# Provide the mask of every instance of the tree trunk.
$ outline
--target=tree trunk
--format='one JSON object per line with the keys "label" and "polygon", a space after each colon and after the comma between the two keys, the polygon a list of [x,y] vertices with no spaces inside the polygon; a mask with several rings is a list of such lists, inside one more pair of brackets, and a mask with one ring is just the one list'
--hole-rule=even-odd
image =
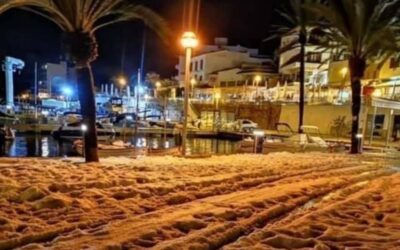
{"label": "tree trunk", "polygon": [[360,150],[360,143],[362,143],[362,139],[357,136],[359,133],[359,126],[361,106],[362,101],[361,98],[362,87],[361,80],[363,78],[366,67],[366,62],[363,58],[351,57],[349,60],[349,66],[351,79],[352,99],[352,118],[351,141],[351,147],[350,154],[357,154],[361,153]]}
{"label": "tree trunk", "polygon": [[86,162],[99,162],[98,152],[96,122],[96,111],[95,94],[94,81],[92,72],[90,64],[87,64],[86,67],[80,67],[76,68],[78,85],[78,90],[81,112],[83,119],[83,124],[87,125],[87,130],[84,134],[84,148],[85,158]]}
{"label": "tree trunk", "polygon": [[305,47],[307,38],[306,37],[306,33],[305,29],[302,29],[299,35],[300,49],[300,88],[299,95],[300,93],[299,102],[299,124],[298,131],[299,133],[303,133],[303,129],[302,128],[304,120],[304,116],[305,96]]}

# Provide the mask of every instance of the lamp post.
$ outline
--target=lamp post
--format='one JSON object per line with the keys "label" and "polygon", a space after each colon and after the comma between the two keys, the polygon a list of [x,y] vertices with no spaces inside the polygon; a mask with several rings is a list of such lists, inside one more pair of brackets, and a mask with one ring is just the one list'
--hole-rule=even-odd
{"label": "lamp post", "polygon": [[185,67],[184,90],[184,117],[183,121],[182,140],[182,155],[186,157],[186,149],[187,129],[188,113],[189,103],[190,77],[191,73],[190,70],[190,66],[192,54],[193,49],[198,46],[198,41],[194,32],[185,32],[182,37],[181,41],[181,45],[184,47],[185,51]]}

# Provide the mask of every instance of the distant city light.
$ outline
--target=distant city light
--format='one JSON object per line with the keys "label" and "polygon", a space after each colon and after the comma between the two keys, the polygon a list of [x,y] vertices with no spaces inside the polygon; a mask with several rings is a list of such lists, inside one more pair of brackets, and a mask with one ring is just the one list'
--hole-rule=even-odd
{"label": "distant city light", "polygon": [[160,88],[162,85],[160,81],[157,81],[156,84],[156,88]]}

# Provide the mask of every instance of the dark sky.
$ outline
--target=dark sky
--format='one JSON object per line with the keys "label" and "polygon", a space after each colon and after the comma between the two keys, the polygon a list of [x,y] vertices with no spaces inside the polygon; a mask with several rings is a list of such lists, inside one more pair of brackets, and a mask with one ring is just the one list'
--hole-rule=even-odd
{"label": "dark sky", "polygon": [[[276,15],[273,10],[281,0],[203,0],[202,4],[199,36],[202,43],[211,43],[216,36],[228,37],[231,44],[239,44],[244,46],[261,47],[265,53],[271,53],[271,48],[262,46],[261,41],[267,36],[271,22],[275,23]],[[33,66],[35,61],[44,62],[57,62],[61,54],[60,37],[61,33],[55,25],[42,18],[20,10],[11,10],[0,16],[0,29],[2,34],[0,40],[0,56],[10,55],[24,60],[27,64],[21,75],[16,77],[16,90],[20,91],[27,88],[33,81]],[[100,48],[100,56],[93,66],[96,81],[97,85],[107,82],[114,76],[118,75],[122,72],[128,76],[136,72],[139,64],[143,29],[143,25],[138,21],[111,26],[97,32],[97,36]],[[156,10],[167,20],[177,39],[166,46],[155,34],[149,31],[147,38],[146,71],[155,71],[161,73],[165,77],[170,77],[175,73],[174,66],[177,61],[177,57],[181,51],[178,45],[181,28],[182,0],[139,0]],[[0,88],[4,88],[4,76],[1,72],[0,83]]]}

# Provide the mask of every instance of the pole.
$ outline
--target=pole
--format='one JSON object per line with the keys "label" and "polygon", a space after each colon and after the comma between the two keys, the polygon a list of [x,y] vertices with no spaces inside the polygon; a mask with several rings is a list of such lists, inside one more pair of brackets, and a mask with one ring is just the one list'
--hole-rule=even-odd
{"label": "pole", "polygon": [[388,125],[387,125],[388,127],[387,131],[386,140],[385,147],[388,147],[389,145],[389,141],[393,130],[392,125],[392,117],[394,113],[394,111],[395,110],[391,109],[389,115]]}
{"label": "pole", "polygon": [[34,78],[34,96],[35,112],[35,119],[39,118],[38,117],[38,110],[37,105],[38,105],[37,101],[38,91],[38,74],[37,69],[38,65],[36,61],[35,63]]}
{"label": "pole", "polygon": [[141,69],[139,69],[138,72],[138,79],[136,93],[136,114],[135,121],[136,119],[135,128],[135,136],[137,140],[138,129],[139,115],[140,108],[139,106],[140,98],[140,94],[141,76]]}
{"label": "pole", "polygon": [[369,145],[372,145],[373,138],[374,134],[375,126],[375,120],[377,112],[377,108],[375,105],[374,110],[374,111],[371,124],[371,128],[369,141]]}
{"label": "pole", "polygon": [[192,49],[190,48],[186,48],[185,72],[184,91],[184,117],[183,121],[182,140],[182,155],[186,157],[187,129],[188,113],[189,103],[190,73],[190,68]]}
{"label": "pole", "polygon": [[167,140],[167,116],[166,118],[167,114],[167,111],[168,97],[164,97],[164,147],[165,147]]}

